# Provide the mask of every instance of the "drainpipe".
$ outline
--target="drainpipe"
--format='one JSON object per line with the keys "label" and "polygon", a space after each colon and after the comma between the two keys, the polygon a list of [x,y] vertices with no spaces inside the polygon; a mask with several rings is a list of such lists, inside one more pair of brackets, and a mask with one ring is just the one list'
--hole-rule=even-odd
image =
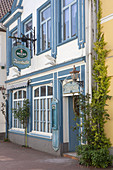
{"label": "drainpipe", "polygon": [[89,93],[91,96],[92,99],[92,7],[91,9],[92,3],[91,5],[92,0],[89,0]]}

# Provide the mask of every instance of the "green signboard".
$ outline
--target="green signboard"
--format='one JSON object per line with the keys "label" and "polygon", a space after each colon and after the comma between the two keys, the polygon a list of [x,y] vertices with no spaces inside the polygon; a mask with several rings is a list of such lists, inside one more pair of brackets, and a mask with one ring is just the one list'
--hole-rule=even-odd
{"label": "green signboard", "polygon": [[31,60],[30,49],[29,49],[26,47],[22,45],[17,45],[19,46],[14,46],[12,49],[12,61],[13,65],[19,68],[19,69],[23,69],[29,67],[31,64]]}

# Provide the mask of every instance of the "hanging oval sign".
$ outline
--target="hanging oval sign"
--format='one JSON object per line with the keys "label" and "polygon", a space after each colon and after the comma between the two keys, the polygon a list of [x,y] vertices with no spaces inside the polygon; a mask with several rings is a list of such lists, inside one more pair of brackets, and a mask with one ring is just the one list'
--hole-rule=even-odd
{"label": "hanging oval sign", "polygon": [[28,57],[26,56],[28,55],[26,50],[21,48],[22,49],[17,49],[15,52],[17,57],[22,58]]}

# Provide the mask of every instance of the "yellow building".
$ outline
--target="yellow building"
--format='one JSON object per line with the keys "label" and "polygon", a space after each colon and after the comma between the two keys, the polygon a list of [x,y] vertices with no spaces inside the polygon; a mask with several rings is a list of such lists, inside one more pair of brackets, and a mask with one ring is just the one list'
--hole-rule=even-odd
{"label": "yellow building", "polygon": [[108,139],[109,137],[112,144],[112,148],[113,147],[113,0],[101,0],[102,2],[102,16],[101,23],[103,27],[103,31],[105,36],[105,42],[107,42],[106,48],[110,51],[106,59],[106,64],[108,67],[108,76],[112,77],[111,78],[110,90],[109,95],[112,96],[111,100],[109,102],[108,100],[108,105],[109,105],[107,109],[108,109],[108,113],[110,114],[110,122],[109,120],[105,127],[105,131],[107,135]]}

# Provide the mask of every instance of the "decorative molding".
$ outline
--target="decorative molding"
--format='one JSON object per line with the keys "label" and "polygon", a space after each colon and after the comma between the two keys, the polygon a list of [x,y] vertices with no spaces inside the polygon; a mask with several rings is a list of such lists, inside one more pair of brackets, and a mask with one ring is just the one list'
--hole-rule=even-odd
{"label": "decorative molding", "polygon": [[113,13],[101,19],[101,24],[102,24],[113,19]]}

